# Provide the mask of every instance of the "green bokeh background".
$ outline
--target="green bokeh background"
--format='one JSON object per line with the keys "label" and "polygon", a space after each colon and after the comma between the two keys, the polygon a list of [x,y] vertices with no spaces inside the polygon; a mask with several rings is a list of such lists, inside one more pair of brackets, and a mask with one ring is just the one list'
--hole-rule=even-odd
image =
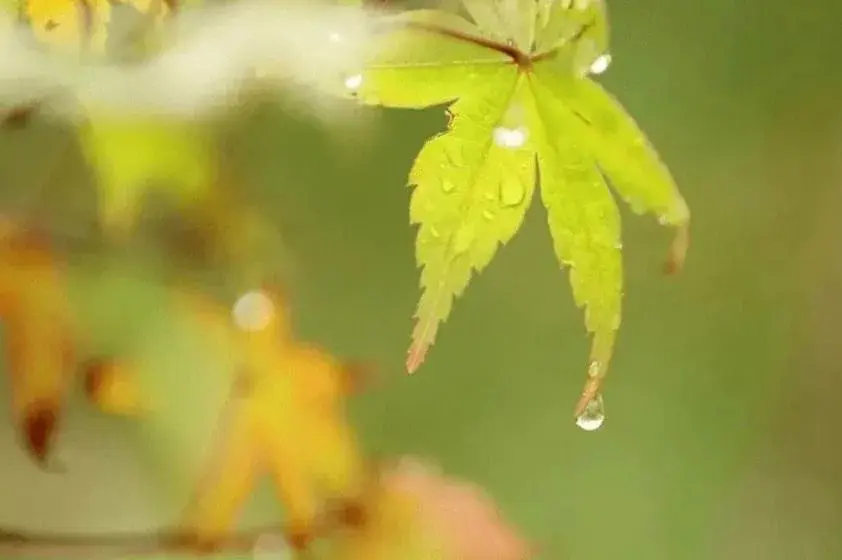
{"label": "green bokeh background", "polygon": [[[761,2],[610,0],[614,63],[601,79],[635,115],[673,171],[693,211],[693,241],[685,272],[669,279],[659,273],[670,235],[651,219],[624,213],[626,288],[624,321],[606,392],[607,421],[601,430],[588,434],[576,428],[570,412],[584,378],[588,342],[566,280],[555,263],[543,208],[534,203],[522,230],[462,297],[423,368],[413,378],[401,375],[418,288],[405,178],[415,152],[446,123],[442,111],[366,111],[366,126],[338,126],[276,106],[256,107],[226,138],[249,188],[283,236],[286,249],[278,258],[292,288],[295,318],[301,334],[343,356],[367,358],[379,365],[387,382],[353,402],[354,419],[372,456],[419,455],[437,460],[446,471],[482,484],[549,559],[842,559],[842,413],[838,317],[842,315],[842,225],[837,217],[842,211],[842,4],[830,0]],[[167,406],[141,426],[97,415],[77,395],[70,404],[55,453],[66,472],[46,475],[32,466],[19,448],[10,425],[0,428],[0,526],[83,532],[150,528],[174,522],[186,499],[191,466],[212,435],[214,414],[224,396],[221,369],[199,341],[180,335],[156,305],[155,269],[126,269],[121,259],[110,257],[103,262],[111,274],[75,283],[104,344],[136,351],[145,359],[147,380]],[[26,199],[67,145],[63,133],[41,122],[29,130],[0,136],[0,188],[7,205]],[[81,163],[71,161],[39,204],[85,233],[77,217],[91,213],[90,180]],[[273,518],[278,512],[268,483],[249,505],[244,524]],[[78,262],[87,273],[93,254],[80,252]]]}

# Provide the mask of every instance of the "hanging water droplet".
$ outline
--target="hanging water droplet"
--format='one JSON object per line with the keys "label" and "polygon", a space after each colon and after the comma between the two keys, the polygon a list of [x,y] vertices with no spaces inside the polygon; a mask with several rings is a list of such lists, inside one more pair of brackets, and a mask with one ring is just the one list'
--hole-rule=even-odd
{"label": "hanging water droplet", "polygon": [[362,74],[352,74],[354,75],[347,76],[344,81],[344,84],[347,89],[355,93],[361,86],[363,82],[363,78]]}
{"label": "hanging water droplet", "polygon": [[507,207],[516,206],[523,202],[525,195],[525,190],[524,186],[516,181],[507,180],[502,182],[500,185],[500,200],[502,205]]}
{"label": "hanging water droplet", "polygon": [[526,129],[522,127],[513,129],[504,127],[496,127],[493,132],[493,138],[496,145],[503,148],[516,149],[525,145],[527,138],[527,133]]}
{"label": "hanging water droplet", "polygon": [[608,52],[597,57],[591,64],[589,68],[589,72],[593,75],[599,75],[603,73],[607,70],[610,65],[612,58]]}
{"label": "hanging water droplet", "polygon": [[599,394],[589,401],[581,415],[576,418],[576,425],[580,428],[586,431],[593,431],[599,429],[603,424],[605,419],[603,397]]}
{"label": "hanging water droplet", "polygon": [[256,331],[264,329],[270,322],[274,314],[274,306],[271,300],[267,295],[260,291],[250,291],[238,298],[233,307],[232,311],[232,315],[235,325],[242,330],[251,331]]}

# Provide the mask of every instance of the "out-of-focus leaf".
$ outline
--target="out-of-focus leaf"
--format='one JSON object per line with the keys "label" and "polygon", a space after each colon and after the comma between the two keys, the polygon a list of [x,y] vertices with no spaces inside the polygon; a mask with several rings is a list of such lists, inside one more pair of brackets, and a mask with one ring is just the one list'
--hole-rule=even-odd
{"label": "out-of-focus leaf", "polygon": [[502,519],[496,506],[480,489],[466,482],[447,478],[428,465],[406,458],[384,469],[377,482],[377,486],[370,496],[369,514],[365,523],[360,529],[341,536],[333,544],[332,557],[338,560],[391,560],[397,558],[408,560],[526,560],[532,556],[532,549],[517,532]]}
{"label": "out-of-focus leaf", "polygon": [[82,373],[84,377],[84,384],[87,396],[103,412],[117,416],[141,417],[148,404],[139,386],[138,377],[132,367],[127,364],[112,360],[100,359],[87,364]]}
{"label": "out-of-focus leaf", "polygon": [[[45,464],[60,421],[65,400],[76,379],[77,366],[80,360],[94,360],[100,362],[76,323],[68,297],[64,264],[54,254],[47,239],[15,224],[3,223],[0,227],[0,316],[11,384],[14,421],[31,456],[40,464]],[[86,382],[89,397],[103,412],[135,415],[139,408],[134,376],[127,374],[128,366],[113,361],[99,371],[98,382],[88,378]]]}
{"label": "out-of-focus leaf", "polygon": [[353,503],[361,494],[365,478],[365,467],[353,433],[345,418],[344,401],[350,387],[349,369],[323,350],[297,340],[291,334],[286,306],[279,298],[257,290],[242,296],[233,309],[233,323],[228,310],[209,302],[189,296],[184,299],[186,312],[193,313],[206,330],[209,341],[227,345],[236,353],[240,376],[235,384],[206,473],[201,480],[185,522],[203,546],[211,546],[230,530],[243,503],[252,491],[259,477],[268,473],[274,481],[279,500],[285,505],[288,540],[297,548],[304,547],[315,534],[317,518],[330,500]]}
{"label": "out-of-focus leaf", "polygon": [[0,234],[0,312],[12,391],[13,418],[29,452],[41,465],[45,464],[61,414],[61,410],[72,379],[75,356],[75,349],[71,339],[71,320],[64,290],[63,272],[53,257],[45,240],[32,233],[19,230],[14,226],[3,224],[3,230]]}
{"label": "out-of-focus leaf", "polygon": [[24,4],[23,13],[35,37],[39,42],[62,51],[73,52],[91,52],[100,53],[104,51],[112,6],[108,0],[23,0]]}
{"label": "out-of-focus leaf", "polygon": [[127,233],[134,224],[146,196],[154,191],[183,207],[191,202],[201,198],[215,181],[216,165],[213,143],[205,126],[199,123],[147,116],[92,115],[88,123],[79,131],[81,146],[96,175],[99,192],[99,206],[103,226],[109,234],[119,235]]}

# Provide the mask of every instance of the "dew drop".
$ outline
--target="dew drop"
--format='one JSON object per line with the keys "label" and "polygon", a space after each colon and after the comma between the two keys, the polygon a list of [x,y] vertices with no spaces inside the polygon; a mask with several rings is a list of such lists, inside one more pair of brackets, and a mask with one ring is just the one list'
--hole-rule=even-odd
{"label": "dew drop", "polygon": [[242,330],[249,331],[258,331],[266,328],[274,315],[274,306],[271,300],[267,295],[260,291],[250,291],[239,297],[235,303],[232,310],[232,315],[235,325]]}
{"label": "dew drop", "polygon": [[610,54],[606,53],[596,58],[590,66],[589,68],[589,72],[594,75],[599,75],[603,73],[607,70],[610,65],[612,58]]}
{"label": "dew drop", "polygon": [[347,89],[353,92],[357,91],[363,83],[363,78],[362,74],[352,74],[354,75],[347,76],[344,81],[344,84]]}
{"label": "dew drop", "polygon": [[522,147],[526,143],[527,137],[527,131],[523,128],[518,128],[514,129],[503,127],[498,127],[494,129],[493,136],[494,141],[499,147],[513,149]]}
{"label": "dew drop", "polygon": [[433,238],[436,239],[440,238],[440,233],[436,228],[431,226],[430,229],[430,233]]}
{"label": "dew drop", "polygon": [[455,254],[459,255],[469,251],[475,239],[475,232],[472,226],[465,224],[455,234],[453,241],[453,250]]}
{"label": "dew drop", "polygon": [[597,394],[586,406],[582,414],[577,417],[576,421],[576,425],[580,428],[586,431],[593,431],[599,429],[603,424],[605,419],[603,398],[601,394]]}
{"label": "dew drop", "polygon": [[494,214],[492,211],[488,210],[484,210],[482,213],[483,218],[491,222],[494,218]]}
{"label": "dew drop", "polygon": [[508,207],[517,206],[523,202],[525,195],[525,189],[523,185],[515,181],[503,181],[500,186],[500,200],[502,205]]}
{"label": "dew drop", "polygon": [[447,180],[443,180],[442,184],[441,185],[442,191],[446,193],[451,193],[455,190],[456,186],[456,185],[453,181]]}

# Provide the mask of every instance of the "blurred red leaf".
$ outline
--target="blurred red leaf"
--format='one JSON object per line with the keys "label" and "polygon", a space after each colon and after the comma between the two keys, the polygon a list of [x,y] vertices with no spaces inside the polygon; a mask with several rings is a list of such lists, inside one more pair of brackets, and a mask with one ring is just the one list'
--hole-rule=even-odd
{"label": "blurred red leaf", "polygon": [[526,560],[534,554],[532,548],[500,515],[496,506],[482,490],[470,483],[445,477],[430,466],[413,459],[404,459],[382,470],[378,488],[370,499],[367,519],[360,529],[346,533],[338,542],[337,557],[343,560],[391,560],[398,557],[404,560]]}

